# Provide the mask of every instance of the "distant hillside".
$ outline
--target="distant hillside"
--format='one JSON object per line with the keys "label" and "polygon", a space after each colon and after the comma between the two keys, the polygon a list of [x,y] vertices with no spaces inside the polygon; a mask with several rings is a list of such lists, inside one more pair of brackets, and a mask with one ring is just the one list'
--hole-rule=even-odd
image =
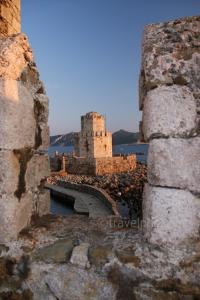
{"label": "distant hillside", "polygon": [[[113,133],[112,137],[113,141],[113,145],[126,144],[136,143],[138,139],[139,135],[139,133],[134,133],[123,130],[119,130],[119,131]],[[74,132],[70,132],[70,133],[62,135],[58,135],[52,136],[50,138],[50,146],[72,146],[73,144],[73,139],[75,134]]]}
{"label": "distant hillside", "polygon": [[118,131],[113,133],[112,137],[113,145],[126,144],[136,143],[137,142],[139,137],[139,133],[137,133],[129,132],[124,130],[120,130]]}
{"label": "distant hillside", "polygon": [[50,139],[50,146],[72,146],[73,144],[73,140],[75,133],[73,132],[71,132],[67,134],[51,136]]}

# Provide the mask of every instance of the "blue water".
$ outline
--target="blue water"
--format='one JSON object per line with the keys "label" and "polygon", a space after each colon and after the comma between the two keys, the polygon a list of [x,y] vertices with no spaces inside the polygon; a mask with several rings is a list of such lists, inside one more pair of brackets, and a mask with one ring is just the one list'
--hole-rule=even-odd
{"label": "blue water", "polygon": [[[136,154],[137,158],[137,161],[144,163],[146,163],[147,159],[148,148],[148,144],[128,144],[124,145],[119,145],[113,146],[113,154]],[[68,146],[64,147],[58,146],[54,146],[49,148],[49,155],[53,154],[56,150],[57,151],[60,153],[72,153],[73,151],[73,146]]]}
{"label": "blue water", "polygon": [[50,209],[52,214],[63,215],[63,216],[72,215],[74,214],[74,211],[72,207],[68,205],[67,205],[54,196],[51,195],[51,209]]}

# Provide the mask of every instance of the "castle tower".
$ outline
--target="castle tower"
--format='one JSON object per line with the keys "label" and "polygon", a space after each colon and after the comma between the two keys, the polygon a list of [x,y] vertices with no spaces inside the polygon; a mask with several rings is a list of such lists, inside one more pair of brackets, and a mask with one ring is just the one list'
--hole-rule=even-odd
{"label": "castle tower", "polygon": [[0,36],[7,36],[19,33],[21,32],[21,26],[20,7],[20,0],[0,0]]}
{"label": "castle tower", "polygon": [[76,148],[75,146],[76,155],[81,157],[90,158],[112,157],[112,133],[106,130],[105,125],[105,119],[102,115],[95,112],[90,112],[85,115],[81,117],[81,131],[78,135],[78,141],[76,141]]}

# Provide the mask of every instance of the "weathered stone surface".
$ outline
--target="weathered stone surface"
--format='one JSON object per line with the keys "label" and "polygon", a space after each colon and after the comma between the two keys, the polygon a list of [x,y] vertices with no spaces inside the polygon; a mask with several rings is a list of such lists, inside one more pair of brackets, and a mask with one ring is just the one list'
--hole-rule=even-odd
{"label": "weathered stone surface", "polygon": [[138,257],[135,255],[135,251],[134,250],[126,249],[124,250],[120,250],[116,251],[116,254],[120,262],[126,264],[126,263],[130,263],[137,267],[139,266],[141,262],[139,257]]}
{"label": "weathered stone surface", "polygon": [[0,195],[6,194],[9,195],[15,194],[14,193],[17,188],[18,184],[18,178],[20,170],[19,162],[13,152],[14,151],[0,150],[0,164],[1,168],[0,177]]}
{"label": "weathered stone surface", "polygon": [[19,33],[21,28],[20,17],[20,0],[1,0],[0,3],[0,17],[1,15],[0,22],[0,36],[6,36],[14,34]]}
{"label": "weathered stone surface", "polygon": [[177,244],[187,238],[195,236],[198,236],[199,231],[200,213],[200,199],[192,194],[188,191],[181,190],[177,189],[156,187],[150,186],[146,184],[144,192],[143,207],[143,226],[145,235],[148,240],[153,243],[166,244]]}
{"label": "weathered stone surface", "polygon": [[[26,235],[20,235],[19,240],[8,243],[9,249],[0,260],[0,297],[2,297],[1,291],[2,285],[7,284],[7,299],[12,299],[10,291],[16,291],[20,294],[26,286],[33,292],[33,299],[41,300],[48,299],[58,299],[67,300],[71,299],[110,300],[122,299],[153,300],[179,300],[198,299],[200,292],[199,273],[200,239],[191,239],[176,246],[166,248],[148,243],[144,240],[139,227],[136,232],[131,228],[111,228],[109,220],[104,218],[97,219],[89,219],[85,216],[69,216],[65,218],[57,217],[42,218],[32,227],[26,228]],[[66,260],[62,263],[46,262],[42,257],[38,260],[32,259],[39,249],[52,245],[65,236],[66,241],[75,241],[80,244],[89,242],[92,250],[98,249],[95,254],[97,260],[88,270],[75,265]],[[140,263],[136,264],[131,262],[134,255]],[[15,285],[19,273],[21,285]],[[30,299],[24,296],[19,300]],[[28,252],[31,259],[26,256]]]}
{"label": "weathered stone surface", "polygon": [[181,136],[187,136],[194,135],[196,130],[197,125],[196,121],[197,117],[196,110],[196,103],[193,95],[187,87],[178,86],[177,84],[172,86],[162,86],[155,89],[147,93],[145,100],[143,111],[143,132],[145,140],[147,141],[152,138],[156,137]]}
{"label": "weathered stone surface", "polygon": [[199,136],[194,138],[186,139],[155,139],[150,142],[148,158],[148,180],[151,185],[180,188],[190,190],[196,192],[200,192],[200,140]]}
{"label": "weathered stone surface", "polygon": [[94,248],[89,250],[89,260],[91,264],[97,266],[95,267],[100,267],[107,263],[108,263],[109,259],[109,255],[110,257],[112,250],[110,245],[110,247],[106,246],[98,246]]}
{"label": "weathered stone surface", "polygon": [[199,195],[200,174],[199,169],[199,152],[200,146],[199,142],[200,122],[200,91],[199,78],[200,56],[200,16],[184,18],[169,22],[147,25],[144,33],[140,83],[140,108],[143,112],[142,129],[145,141],[150,142],[148,165],[148,180],[151,185],[146,187],[144,195],[144,230],[148,240],[159,244],[178,243],[188,237],[197,236],[199,224],[198,214],[199,206],[199,199],[192,194]]}
{"label": "weathered stone surface", "polygon": [[[150,300],[179,300],[181,299],[179,294],[176,292],[167,292],[160,290],[156,290],[153,288],[149,286],[150,287],[144,287],[136,288],[135,291],[135,299],[138,300],[145,300],[143,299]],[[190,297],[182,298],[184,300],[191,300],[193,299],[189,296]]]}
{"label": "weathered stone surface", "polygon": [[88,258],[88,250],[90,245],[87,243],[83,243],[78,246],[76,246],[73,250],[70,260],[71,263],[78,266],[85,268],[89,268],[90,266],[90,264]]}
{"label": "weathered stone surface", "polygon": [[17,80],[18,79],[20,79],[23,72],[28,66],[30,64],[34,64],[32,51],[28,42],[28,41],[27,37],[23,34],[19,34],[11,37],[1,38],[0,39],[0,74],[1,78]]}
{"label": "weathered stone surface", "polygon": [[9,250],[9,247],[3,244],[0,244],[0,256],[5,253]]}
{"label": "weathered stone surface", "polygon": [[37,127],[36,132],[37,130],[36,139],[36,145],[38,150],[41,151],[47,151],[49,146],[50,141],[49,138],[49,131],[48,122],[49,108],[48,110],[49,101],[47,96],[43,94],[36,94],[34,100],[34,111],[37,124]]}
{"label": "weathered stone surface", "polygon": [[71,254],[74,245],[73,241],[64,239],[62,240],[63,239],[59,240],[50,245],[37,250],[34,254],[33,256],[34,260],[42,261],[48,263],[62,263],[67,262]]}
{"label": "weathered stone surface", "polygon": [[[1,37],[0,40],[0,137],[0,207],[1,214],[0,219],[1,226],[0,231],[0,241],[2,241],[16,238],[21,229],[29,224],[32,216],[46,214],[49,208],[49,193],[44,191],[44,186],[43,181],[49,174],[49,167],[48,158],[45,154],[48,148],[49,135],[47,122],[48,120],[48,101],[36,67],[28,41],[25,35],[21,34],[17,34],[9,37]],[[2,6],[0,2],[0,15]]]}
{"label": "weathered stone surface", "polygon": [[49,161],[47,153],[46,155],[34,154],[33,156],[28,163],[27,168],[26,175],[27,189],[33,189],[33,190],[39,186],[50,174],[49,169]]}
{"label": "weathered stone surface", "polygon": [[19,82],[15,80],[0,80],[0,104],[1,108],[0,113],[0,148],[7,149],[20,149],[26,147],[34,147],[35,143],[35,137],[36,121],[34,115],[34,103],[31,95],[27,89]]}
{"label": "weathered stone surface", "polygon": [[200,99],[199,73],[200,61],[200,45],[199,36],[200,20],[199,16],[195,16],[169,22],[148,25],[145,29],[143,39],[143,51],[140,84],[140,108],[142,109],[146,94],[150,90],[160,85],[168,85],[175,84],[188,86],[193,93],[196,99]]}
{"label": "weathered stone surface", "polygon": [[34,200],[35,200],[34,203],[33,213],[35,212],[37,215],[42,216],[48,214],[50,211],[50,192],[47,190],[43,190],[39,189],[34,195],[35,195]]}
{"label": "weathered stone surface", "polygon": [[49,126],[48,126],[45,124],[41,124],[40,126],[39,124],[40,136],[40,141],[39,145],[37,149],[39,150],[37,151],[46,152],[48,150],[50,142],[50,133]]}
{"label": "weathered stone surface", "polygon": [[116,291],[115,287],[110,284],[106,279],[101,276],[96,272],[91,272],[82,268],[78,268],[73,265],[66,264],[62,265],[52,265],[48,268],[42,263],[43,269],[41,269],[37,263],[32,266],[32,271],[30,283],[31,290],[34,291],[34,295],[35,299],[49,299],[56,300],[54,299],[70,300],[68,299],[77,300],[81,299],[102,300],[108,299],[111,300],[116,300]]}
{"label": "weathered stone surface", "polygon": [[30,192],[26,192],[28,193],[23,194],[19,202],[15,196],[11,195],[5,193],[1,195],[0,196],[0,208],[1,214],[0,219],[1,223],[0,230],[0,243],[14,239],[16,239],[17,235],[20,231],[20,230],[28,225],[31,219],[32,211],[32,193]]}

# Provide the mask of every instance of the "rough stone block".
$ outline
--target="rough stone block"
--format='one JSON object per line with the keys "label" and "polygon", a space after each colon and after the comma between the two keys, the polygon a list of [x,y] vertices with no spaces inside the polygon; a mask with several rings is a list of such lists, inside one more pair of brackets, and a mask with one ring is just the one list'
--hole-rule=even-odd
{"label": "rough stone block", "polygon": [[29,193],[24,194],[19,202],[16,197],[6,194],[0,195],[0,209],[1,213],[0,220],[1,225],[0,228],[0,243],[4,243],[5,242],[13,239],[17,239],[18,233],[25,227],[30,223],[32,212],[32,193],[28,192]]}
{"label": "rough stone block", "polygon": [[148,182],[152,185],[171,187],[186,189],[196,192],[200,192],[200,137],[194,137],[196,138],[184,139],[155,139],[151,141],[149,146],[148,163]]}
{"label": "rough stone block", "polygon": [[176,189],[155,187],[149,186],[147,183],[144,190],[143,209],[143,227],[145,236],[150,242],[155,243],[166,245],[174,245],[185,240],[187,238],[198,236],[199,232],[200,216],[200,199],[196,197],[188,191]]}
{"label": "rough stone block", "polygon": [[45,125],[48,121],[49,111],[49,101],[48,97],[44,94],[36,94],[34,101],[35,105],[35,110],[37,111],[38,119],[39,123],[44,123]]}
{"label": "rough stone block", "polygon": [[[20,1],[10,0],[5,0],[0,2],[0,13],[2,21],[8,25],[6,31],[2,32],[1,31],[1,35],[6,36],[18,33],[20,32],[21,25],[20,20]],[[14,18],[17,21],[13,21]]]}
{"label": "rough stone block", "polygon": [[20,168],[18,160],[14,154],[13,151],[10,151],[0,150],[0,164],[1,168],[0,175],[0,197],[4,194],[12,195],[17,190]]}
{"label": "rough stone block", "polygon": [[38,201],[38,212],[39,216],[41,216],[49,213],[50,211],[50,192],[48,190],[44,190],[41,192],[40,193]]}
{"label": "rough stone block", "polygon": [[37,133],[38,138],[37,149],[43,151],[47,151],[49,146],[50,141],[49,136],[49,128],[47,124],[48,122],[49,108],[48,110],[49,101],[47,96],[43,94],[36,94],[34,101],[35,111],[35,115],[37,122]]}
{"label": "rough stone block", "polygon": [[197,117],[196,108],[196,103],[194,98],[192,94],[188,88],[175,85],[173,86],[162,86],[155,89],[149,92],[146,97],[144,104],[143,115],[143,131],[145,140],[147,141],[153,137],[184,136],[182,137],[194,135],[197,126],[196,121]]}
{"label": "rough stone block", "polygon": [[26,68],[31,61],[34,64],[32,51],[29,45],[27,37],[23,34],[18,34],[18,35],[5,38],[0,38],[0,77],[2,78],[15,80],[20,79],[22,73]]}
{"label": "rough stone block", "polygon": [[141,73],[140,82],[140,107],[142,110],[143,103],[147,92],[152,89],[160,85],[178,84],[182,86],[185,85],[189,87],[193,94],[200,98],[199,74],[200,60],[200,41],[199,37],[200,29],[200,16],[194,16],[164,23],[152,24],[145,27],[143,38],[143,48]]}
{"label": "rough stone block", "polygon": [[28,90],[20,83],[14,80],[0,80],[0,104],[1,108],[0,113],[0,148],[7,149],[20,149],[26,147],[34,147],[35,143],[35,134],[36,122],[34,114],[34,105],[32,97]]}
{"label": "rough stone block", "polygon": [[13,15],[12,12],[11,8],[4,5],[0,5],[0,13],[1,17],[3,17],[8,23],[12,24]]}
{"label": "rough stone block", "polygon": [[83,243],[78,246],[74,247],[70,260],[71,263],[83,268],[89,268],[90,266],[90,264],[88,258],[88,250],[90,245],[87,243]]}
{"label": "rough stone block", "polygon": [[31,190],[30,189],[34,191],[35,189],[36,188],[41,185],[42,180],[43,180],[50,175],[49,168],[49,162],[48,155],[44,155],[34,154],[30,161],[28,163],[27,167],[25,181],[26,179],[26,186],[27,190]]}
{"label": "rough stone block", "polygon": [[38,188],[39,189],[35,189],[32,193],[32,215],[36,217],[44,215],[49,214],[50,210],[50,194],[49,190]]}
{"label": "rough stone block", "polygon": [[20,24],[16,17],[14,16],[12,16],[11,21],[12,26],[13,30],[15,33],[19,33],[20,31]]}
{"label": "rough stone block", "polygon": [[[21,34],[4,38],[0,37],[0,139],[0,210],[1,214],[0,219],[0,242],[4,242],[8,240],[16,238],[20,230],[29,224],[31,216],[35,213],[42,215],[49,212],[49,192],[46,192],[43,187],[43,179],[49,175],[49,165],[48,158],[43,152],[38,150],[48,149],[48,140],[49,136],[47,123],[48,119],[48,101],[42,84],[39,78],[39,74],[34,63],[31,50],[26,37]],[[39,99],[37,105],[35,99]],[[18,0],[16,0],[18,6]]]}
{"label": "rough stone block", "polygon": [[40,124],[41,136],[40,134],[41,138],[41,143],[39,147],[37,149],[40,151],[48,151],[49,146],[50,142],[50,135],[49,126],[45,125],[47,124],[42,124],[41,126]]}

